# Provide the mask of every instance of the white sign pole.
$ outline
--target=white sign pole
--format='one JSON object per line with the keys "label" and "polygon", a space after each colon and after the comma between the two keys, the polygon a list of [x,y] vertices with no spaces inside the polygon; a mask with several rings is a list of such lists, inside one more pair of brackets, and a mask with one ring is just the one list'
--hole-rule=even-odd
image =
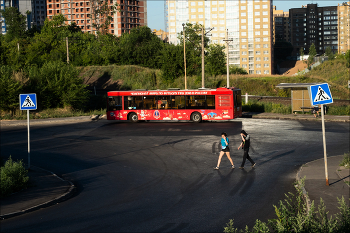
{"label": "white sign pole", "polygon": [[324,106],[325,105],[321,104],[321,108],[322,124],[323,141],[324,154],[325,170],[326,181],[326,185],[329,186],[328,173],[327,157],[326,150],[326,144],[325,131],[324,114]]}
{"label": "white sign pole", "polygon": [[27,110],[27,123],[28,139],[28,170],[30,167],[30,125],[29,114],[29,110]]}

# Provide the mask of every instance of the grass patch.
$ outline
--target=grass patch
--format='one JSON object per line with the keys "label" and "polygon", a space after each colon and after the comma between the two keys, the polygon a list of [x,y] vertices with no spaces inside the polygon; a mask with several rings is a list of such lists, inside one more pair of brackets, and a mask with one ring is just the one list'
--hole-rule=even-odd
{"label": "grass patch", "polygon": [[[80,116],[101,115],[106,114],[106,109],[104,108],[93,110],[85,111],[81,110],[77,110],[70,108],[57,108],[53,109],[49,109],[38,111],[30,111],[30,119],[39,119],[56,118],[73,117]],[[26,111],[16,111],[14,115],[12,116],[10,112],[3,112],[0,119],[3,120],[25,120],[27,119],[27,115]]]}
{"label": "grass patch", "polygon": [[3,166],[0,167],[0,183],[1,187],[0,192],[0,197],[4,197],[10,195],[10,194],[21,190],[26,188],[28,184],[29,179],[28,174],[27,176],[28,172],[24,167],[23,162],[21,161],[14,162],[10,156]]}
{"label": "grass patch", "polygon": [[333,106],[331,104],[327,110],[327,114],[330,115],[348,115],[349,117],[350,113],[350,107],[349,105],[343,106]]}
{"label": "grass patch", "polygon": [[[341,61],[337,62],[331,63],[324,62],[321,66],[325,66],[325,69],[333,69],[331,64],[339,64],[332,78],[328,78],[329,71],[319,70],[313,70],[306,75],[291,76],[275,75],[266,76],[264,75],[239,75],[234,74],[230,75],[230,86],[238,87],[242,90],[242,94],[247,93],[251,95],[266,96],[271,96],[290,97],[291,93],[288,89],[286,90],[276,89],[276,85],[283,83],[322,83],[327,82],[331,84],[332,97],[335,99],[349,99],[349,91],[347,88],[347,81],[349,76],[348,71]],[[116,90],[124,90],[147,89],[149,90],[175,88],[185,89],[185,80],[184,76],[178,77],[172,82],[165,81],[162,77],[162,73],[160,70],[147,68],[133,65],[118,66],[114,65],[108,66],[100,66],[82,67],[80,71],[80,75],[85,81],[100,77],[103,79],[111,79],[117,84],[112,87]],[[205,87],[210,88],[216,88],[226,86],[227,82],[227,75],[219,75],[215,76],[205,75]],[[201,87],[201,75],[197,76],[187,76],[187,89],[197,89]]]}
{"label": "grass patch", "polygon": [[343,166],[347,168],[350,168],[350,152],[346,153],[345,152],[343,159],[340,164],[340,166]]}
{"label": "grass patch", "polygon": [[247,104],[243,103],[242,108],[243,111],[248,112],[267,112],[272,113],[287,114],[291,114],[291,106],[289,105],[280,104],[276,103],[268,102],[261,102],[254,100],[253,101],[249,101]]}

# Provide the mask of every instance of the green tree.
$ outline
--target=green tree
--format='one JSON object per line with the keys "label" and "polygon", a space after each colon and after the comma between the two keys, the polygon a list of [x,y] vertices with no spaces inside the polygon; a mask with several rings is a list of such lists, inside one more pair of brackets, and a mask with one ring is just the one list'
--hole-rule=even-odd
{"label": "green tree", "polygon": [[305,62],[303,58],[304,54],[304,49],[302,46],[299,51],[300,59],[303,60],[304,64]]}
{"label": "green tree", "polygon": [[20,13],[18,9],[15,7],[8,7],[1,11],[2,16],[5,20],[7,30],[6,33],[6,40],[9,41],[13,40],[15,38],[22,38],[26,36],[26,17]]}
{"label": "green tree", "polygon": [[131,65],[139,65],[152,68],[160,68],[160,65],[159,61],[164,44],[162,40],[152,33],[151,29],[145,26],[143,27],[135,28],[131,29],[130,33],[123,33],[119,40],[120,54],[120,64]]}
{"label": "green tree", "polygon": [[231,65],[230,64],[229,69],[230,74],[248,74],[246,70],[243,68],[235,65]]}
{"label": "green tree", "polygon": [[15,111],[19,106],[18,97],[21,92],[23,87],[20,81],[15,80],[14,73],[10,66],[6,66],[2,65],[0,67],[0,77],[1,75],[0,82],[0,109],[6,111],[11,111],[12,116],[13,115]]}
{"label": "green tree", "polygon": [[208,54],[206,57],[205,64],[206,62],[205,67],[206,72],[207,72],[212,75],[218,75],[226,73],[226,68],[225,63],[226,63],[224,50],[225,46],[221,46],[221,45],[216,44],[214,45],[210,45],[208,50]]}
{"label": "green tree", "polygon": [[113,18],[112,16],[117,12],[118,8],[118,2],[113,5],[109,5],[110,0],[89,0],[92,11],[90,15],[91,21],[92,21],[92,25],[95,29],[98,32],[104,35],[108,33],[108,29],[111,23]]}
{"label": "green tree", "polygon": [[347,62],[347,67],[350,68],[350,50],[346,50],[348,51],[345,53],[345,58]]}
{"label": "green tree", "polygon": [[327,46],[325,52],[325,54],[328,58],[328,60],[333,60],[334,59],[334,55],[330,46]]}
{"label": "green tree", "polygon": [[[195,24],[187,23],[184,27],[184,28],[186,39],[185,43],[186,47],[186,71],[188,75],[197,75],[201,74],[201,65],[202,59],[201,61],[202,40],[201,35],[203,26],[199,24]],[[178,34],[178,38],[180,41],[180,45],[183,49],[184,44],[183,35],[183,30],[182,32]],[[204,36],[204,49],[208,49],[209,45],[209,38],[206,36]]]}
{"label": "green tree", "polygon": [[314,57],[317,55],[316,49],[314,44],[313,42],[309,49],[309,56],[307,62],[308,68],[313,62]]}
{"label": "green tree", "polygon": [[88,92],[85,88],[82,78],[79,77],[79,70],[76,68],[61,61],[48,61],[41,67],[34,65],[29,67],[27,71],[30,79],[29,82],[28,89],[38,94],[38,106],[40,106],[44,109],[46,108],[69,107],[80,109],[84,108],[85,104],[88,99]]}
{"label": "green tree", "polygon": [[[81,33],[80,27],[76,27],[75,22],[68,26],[66,23],[66,18],[61,14],[57,14],[50,20],[46,19],[43,27],[40,33],[36,33],[32,39],[31,37],[31,42],[28,46],[26,52],[26,65],[36,64],[40,66],[49,61],[61,61],[66,62],[67,60],[66,37],[70,37],[77,34]],[[69,47],[71,44],[69,42]]]}
{"label": "green tree", "polygon": [[165,82],[172,82],[177,78],[184,75],[184,58],[183,47],[172,44],[167,44],[162,51],[161,60],[161,65],[162,77]]}

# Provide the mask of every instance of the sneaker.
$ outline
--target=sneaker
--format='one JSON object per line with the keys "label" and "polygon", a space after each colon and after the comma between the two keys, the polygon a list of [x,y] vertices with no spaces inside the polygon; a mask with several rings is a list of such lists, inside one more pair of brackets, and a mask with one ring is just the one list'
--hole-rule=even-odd
{"label": "sneaker", "polygon": [[215,170],[219,170],[219,167],[214,167]]}
{"label": "sneaker", "polygon": [[244,169],[244,167],[239,167],[239,169]]}
{"label": "sneaker", "polygon": [[252,168],[254,168],[256,164],[255,162],[252,166]]}
{"label": "sneaker", "polygon": [[233,165],[232,164],[231,169],[234,169],[236,167]]}

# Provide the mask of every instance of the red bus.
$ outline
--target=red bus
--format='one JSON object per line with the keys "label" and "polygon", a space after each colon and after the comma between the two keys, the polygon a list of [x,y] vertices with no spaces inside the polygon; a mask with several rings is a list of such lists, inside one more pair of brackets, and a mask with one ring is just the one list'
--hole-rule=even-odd
{"label": "red bus", "polygon": [[107,120],[128,120],[132,122],[136,122],[140,120],[191,120],[194,122],[200,122],[203,120],[224,120],[233,119],[242,116],[242,111],[241,90],[237,88],[229,88],[207,89],[202,88],[197,90],[182,90],[173,88],[166,90],[144,90],[122,91],[111,91],[107,93],[108,100],[107,107]]}

